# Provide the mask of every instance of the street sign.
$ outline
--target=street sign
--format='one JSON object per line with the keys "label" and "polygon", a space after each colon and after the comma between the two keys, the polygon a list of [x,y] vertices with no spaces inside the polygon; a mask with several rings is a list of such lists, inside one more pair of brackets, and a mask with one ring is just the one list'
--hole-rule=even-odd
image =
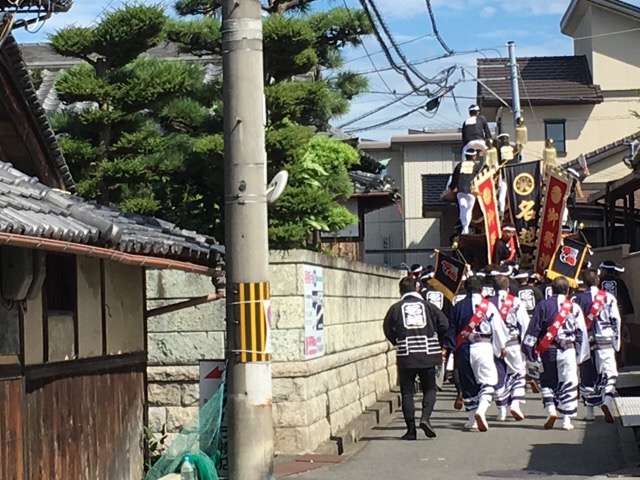
{"label": "street sign", "polygon": [[201,408],[218,390],[221,384],[225,366],[225,360],[201,360],[199,364],[200,390],[200,402],[199,404]]}

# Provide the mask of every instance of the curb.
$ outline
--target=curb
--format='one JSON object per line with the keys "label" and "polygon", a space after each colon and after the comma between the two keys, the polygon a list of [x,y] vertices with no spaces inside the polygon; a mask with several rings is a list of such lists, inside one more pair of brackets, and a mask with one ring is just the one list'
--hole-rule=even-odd
{"label": "curb", "polygon": [[401,397],[399,390],[395,389],[383,395],[380,400],[373,405],[369,407],[358,417],[330,437],[330,441],[319,447],[316,453],[332,455],[342,455],[357,443],[376,426],[385,423],[391,419],[394,413],[400,406]]}

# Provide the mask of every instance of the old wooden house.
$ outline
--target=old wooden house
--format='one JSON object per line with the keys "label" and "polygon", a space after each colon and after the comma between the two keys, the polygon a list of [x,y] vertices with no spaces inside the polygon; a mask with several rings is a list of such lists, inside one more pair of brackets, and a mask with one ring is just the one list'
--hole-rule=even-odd
{"label": "old wooden house", "polygon": [[218,263],[222,249],[213,239],[188,232],[162,220],[134,215],[91,203],[74,195],[74,183],[42,109],[15,40],[9,34],[0,45],[0,241],[0,479],[140,480],[143,460],[142,437],[145,397],[146,341],[145,314],[145,267],[164,268],[211,274]]}

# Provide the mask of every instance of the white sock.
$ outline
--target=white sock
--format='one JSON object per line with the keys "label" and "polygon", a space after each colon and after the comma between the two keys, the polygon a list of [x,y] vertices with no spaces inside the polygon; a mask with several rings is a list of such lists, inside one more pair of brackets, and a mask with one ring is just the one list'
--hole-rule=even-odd
{"label": "white sock", "polygon": [[587,406],[586,408],[587,412],[587,416],[590,417],[594,417],[595,413],[594,412],[594,407],[592,406]]}
{"label": "white sock", "polygon": [[519,403],[521,402],[518,400],[513,400],[511,404],[510,408],[516,410],[516,411],[520,410]]}
{"label": "white sock", "polygon": [[485,414],[487,410],[490,405],[490,401],[482,400],[479,403],[476,413],[480,414],[481,415],[485,415]]}
{"label": "white sock", "polygon": [[571,423],[571,417],[566,415],[564,416],[563,417],[563,426],[572,424]]}
{"label": "white sock", "polygon": [[477,411],[473,410],[468,412],[468,421],[470,425],[473,425],[475,422],[475,418],[474,416],[476,412]]}
{"label": "white sock", "polygon": [[549,416],[557,416],[557,413],[556,408],[554,405],[551,405],[547,406],[547,411]]}

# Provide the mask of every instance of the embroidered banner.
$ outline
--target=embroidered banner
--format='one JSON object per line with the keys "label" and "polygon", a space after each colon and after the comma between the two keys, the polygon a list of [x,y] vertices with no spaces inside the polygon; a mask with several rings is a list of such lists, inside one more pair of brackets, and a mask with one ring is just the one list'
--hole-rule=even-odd
{"label": "embroidered banner", "polygon": [[589,245],[574,239],[565,238],[560,244],[557,249],[547,272],[547,277],[551,280],[559,276],[563,276],[567,278],[572,288],[577,288],[578,284],[577,282],[585,259],[589,249]]}
{"label": "embroidered banner", "polygon": [[460,287],[463,275],[467,265],[463,261],[445,254],[436,249],[435,251],[436,255],[434,276],[427,282],[439,291],[448,299],[452,302]]}
{"label": "embroidered banner", "polygon": [[520,269],[533,269],[534,256],[536,248],[537,230],[540,213],[540,161],[535,161],[508,165],[503,168],[504,175],[507,186],[509,208],[516,230],[516,236],[521,254],[520,263]]}
{"label": "embroidered banner", "polygon": [[493,176],[495,171],[488,168],[483,168],[475,178],[472,185],[472,190],[476,196],[485,221],[485,231],[487,246],[487,264],[492,263],[494,245],[496,241],[501,235],[500,219],[497,205],[495,184]]}
{"label": "embroidered banner", "polygon": [[545,183],[545,190],[542,202],[542,216],[538,232],[535,266],[535,271],[540,274],[544,274],[544,270],[548,269],[560,241],[563,211],[566,206],[566,201],[570,192],[572,180],[568,175],[558,169],[549,169],[546,174]]}

